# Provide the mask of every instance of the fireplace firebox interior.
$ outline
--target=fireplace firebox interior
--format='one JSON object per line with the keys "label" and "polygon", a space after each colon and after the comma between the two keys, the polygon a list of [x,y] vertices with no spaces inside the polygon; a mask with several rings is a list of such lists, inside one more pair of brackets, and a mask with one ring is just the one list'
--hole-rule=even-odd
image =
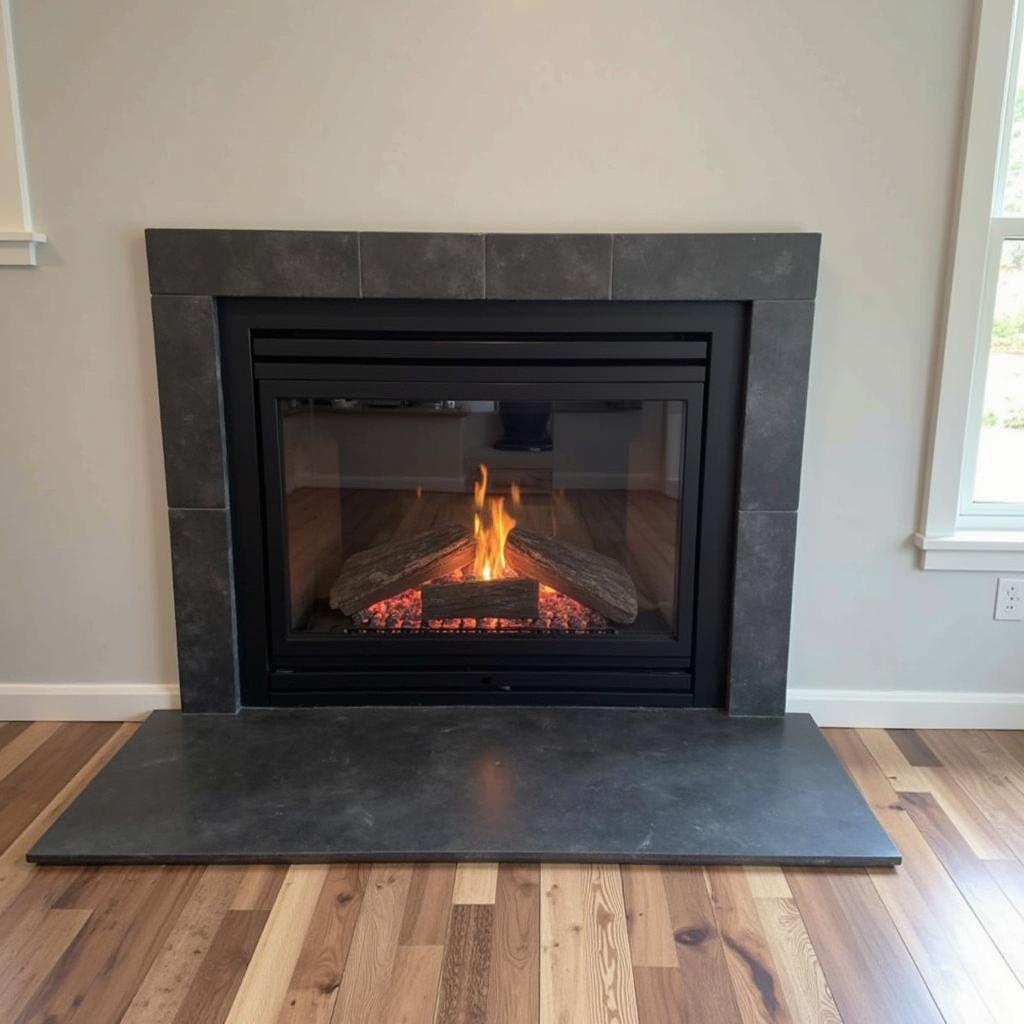
{"label": "fireplace firebox interior", "polygon": [[723,704],[722,636],[728,612],[726,578],[731,549],[744,310],[737,304],[444,303],[380,302],[308,304],[282,300],[276,303],[223,302],[221,316],[233,478],[236,565],[248,572],[249,663],[242,680],[256,680],[249,704],[363,702],[367,694],[433,700],[647,703],[714,706]]}

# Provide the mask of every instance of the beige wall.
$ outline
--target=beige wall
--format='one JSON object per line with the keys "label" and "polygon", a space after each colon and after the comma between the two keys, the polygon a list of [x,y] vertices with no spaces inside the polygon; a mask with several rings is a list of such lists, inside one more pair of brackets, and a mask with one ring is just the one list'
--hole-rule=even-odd
{"label": "beige wall", "polygon": [[161,459],[141,230],[149,225],[482,230],[819,230],[824,236],[797,567],[791,682],[801,688],[1022,689],[1020,626],[992,622],[993,578],[986,574],[920,572],[906,540],[914,529],[952,204],[971,9],[968,0],[637,0],[246,0],[106,0],[102,3],[14,0],[14,25],[33,206],[38,227],[50,236],[37,271],[0,271],[0,485],[4,494],[0,547],[0,681],[160,681],[174,678],[173,631]]}

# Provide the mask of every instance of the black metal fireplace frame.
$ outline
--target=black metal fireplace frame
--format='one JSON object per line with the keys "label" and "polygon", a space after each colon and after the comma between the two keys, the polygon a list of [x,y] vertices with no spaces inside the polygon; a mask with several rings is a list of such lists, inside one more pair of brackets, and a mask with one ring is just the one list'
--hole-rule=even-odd
{"label": "black metal fireplace frame", "polygon": [[[747,307],[738,303],[660,303],[249,300],[222,300],[219,306],[242,703],[258,706],[361,703],[568,703],[720,706],[724,704],[736,501],[738,437],[748,327]],[[486,380],[489,397],[533,395],[538,387],[557,388],[559,397],[654,398],[684,401],[688,416],[686,449],[681,457],[686,507],[681,520],[679,560],[695,567],[693,572],[677,571],[677,636],[673,639],[525,637],[294,637],[281,628],[287,620],[282,568],[286,564],[277,423],[267,404],[278,396],[327,397],[339,391],[411,398],[416,388],[444,386],[446,396],[467,397]]]}

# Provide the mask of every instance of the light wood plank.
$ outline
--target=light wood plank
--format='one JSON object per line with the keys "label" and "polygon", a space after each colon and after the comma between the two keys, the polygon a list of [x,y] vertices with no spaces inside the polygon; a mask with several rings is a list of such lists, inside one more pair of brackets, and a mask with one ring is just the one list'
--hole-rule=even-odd
{"label": "light wood plank", "polygon": [[0,748],[0,782],[4,779],[30,755],[61,728],[61,722],[34,722],[28,724]]}
{"label": "light wood plank", "polygon": [[943,1024],[943,1019],[869,878],[863,872],[841,871],[819,872],[813,869],[785,869],[798,908],[845,1024],[891,1021],[903,1024]]}
{"label": "light wood plank", "polygon": [[541,869],[541,933],[540,1024],[619,1024],[638,1024],[638,1015],[621,884],[617,867],[606,865],[544,864]]}
{"label": "light wood plank", "polygon": [[385,1020],[390,1024],[431,1024],[435,1019],[443,960],[445,951],[443,946],[432,945],[400,946],[396,953],[392,984],[389,991],[385,1011]]}
{"label": "light wood plank", "polygon": [[706,869],[714,914],[725,950],[725,954],[741,1018],[747,1024],[789,1024],[793,1019],[788,1008],[776,965],[744,873],[742,868],[723,867]]}
{"label": "light wood plank", "polygon": [[501,864],[499,872],[495,909],[488,1000],[487,1024],[537,1024],[539,1016],[540,940],[540,873],[538,865]]}
{"label": "light wood plank", "polygon": [[456,865],[450,862],[442,863],[418,863],[413,866],[410,887],[407,897],[399,940],[400,945],[413,946],[444,946],[451,911]]}
{"label": "light wood plank", "polygon": [[703,869],[687,867],[662,868],[662,878],[666,893],[677,954],[677,962],[685,980],[681,1013],[684,1019],[713,1020],[722,1024],[740,1024],[742,1019],[734,990],[722,940],[713,911]]}
{"label": "light wood plank", "polygon": [[765,937],[777,966],[780,985],[793,1020],[802,1024],[843,1024],[794,898],[763,897],[755,899],[756,908],[763,927]]}
{"label": "light wood plank", "polygon": [[640,966],[633,969],[639,1024],[683,1024],[697,1019],[683,1015],[682,1007],[686,1005],[687,999],[683,976],[678,967],[646,967]]}
{"label": "light wood plank", "polygon": [[784,873],[781,867],[767,866],[745,866],[743,870],[752,894],[755,898],[778,899],[788,899],[793,897]]}
{"label": "light wood plank", "polygon": [[[289,868],[270,914],[226,1018],[232,1024],[250,1024],[255,1021],[273,1021],[280,1011],[309,925],[328,874],[328,868],[320,865],[295,865]],[[232,911],[238,914],[253,914],[259,911]]]}
{"label": "light wood plank", "polygon": [[453,904],[493,904],[495,900],[498,874],[498,863],[474,862],[472,863],[459,863],[456,872],[452,900]]}
{"label": "light wood plank", "polygon": [[867,748],[881,771],[895,790],[908,791],[923,791],[925,787],[924,779],[917,768],[910,765],[902,751],[885,729],[856,729],[856,734]]}
{"label": "light wood plank", "polygon": [[369,865],[338,864],[330,867],[303,942],[279,1017],[279,1024],[327,1024],[333,1012],[370,873]]}
{"label": "light wood plank", "polygon": [[408,865],[376,864],[371,870],[363,896],[362,903],[332,1018],[333,1024],[345,1024],[357,1020],[362,1024],[387,1024],[388,992],[392,981],[406,901],[411,882],[412,868]]}
{"label": "light wood plank", "polygon": [[676,949],[660,865],[622,865],[621,870],[631,958],[633,966],[658,967],[677,967]]}

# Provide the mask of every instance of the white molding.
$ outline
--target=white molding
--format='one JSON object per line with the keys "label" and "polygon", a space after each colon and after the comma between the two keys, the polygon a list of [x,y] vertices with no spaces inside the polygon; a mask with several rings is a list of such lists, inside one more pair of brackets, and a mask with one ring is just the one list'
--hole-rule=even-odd
{"label": "white molding", "polygon": [[17,83],[10,4],[10,0],[0,0],[0,266],[34,267],[37,261],[37,246],[46,241],[46,236],[33,230]]}
{"label": "white molding", "polygon": [[1000,141],[1007,113],[1005,105],[1017,27],[1015,0],[981,0],[971,89],[968,106],[963,161],[949,297],[945,323],[939,387],[922,533],[933,538],[952,534],[956,527],[967,442],[975,354],[982,306],[997,167],[1000,156]]}
{"label": "white molding", "polygon": [[969,692],[965,691],[842,690],[792,689],[788,694],[786,711],[810,713],[819,726],[880,728],[1024,729],[1024,693]]}
{"label": "white molding", "polygon": [[929,536],[919,533],[913,535],[913,543],[920,550],[919,563],[920,568],[938,570],[999,572],[1024,570],[1024,531],[973,531],[961,530],[945,536]]}
{"label": "white molding", "polygon": [[55,721],[128,721],[143,718],[152,710],[180,708],[179,689],[175,683],[18,683],[0,682],[0,721],[46,720]]}

